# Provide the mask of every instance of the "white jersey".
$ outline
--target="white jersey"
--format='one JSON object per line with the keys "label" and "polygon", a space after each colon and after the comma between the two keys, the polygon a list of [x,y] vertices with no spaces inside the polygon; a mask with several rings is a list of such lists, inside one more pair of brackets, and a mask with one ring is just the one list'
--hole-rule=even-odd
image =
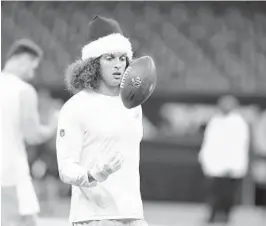
{"label": "white jersey", "polygon": [[[72,184],[72,192],[70,216],[69,218],[71,222],[108,219],[143,219],[143,209],[140,190],[139,161],[140,159],[140,143],[143,135],[142,116],[141,106],[131,109],[126,109],[123,104],[119,96],[112,97],[103,95],[91,91],[81,91],[66,102],[60,112],[57,139],[57,154],[60,178],[67,183]],[[103,182],[98,182],[95,187],[90,187],[88,179],[87,173],[96,161],[100,161],[107,152],[120,152],[123,156],[124,161],[121,168],[116,172],[112,174]]]}
{"label": "white jersey", "polygon": [[207,127],[205,132],[204,139],[199,157],[202,164],[203,170],[206,175],[219,177],[222,176],[227,176],[235,178],[240,178],[245,176],[247,172],[248,168],[249,158],[249,147],[250,141],[249,128],[247,123],[240,114],[236,112],[233,112],[225,116],[223,115],[217,115],[212,118]]}
{"label": "white jersey", "polygon": [[1,121],[0,133],[1,137],[1,153],[2,157],[1,168],[1,186],[12,186],[17,184],[19,179],[23,180],[24,178],[29,176],[29,169],[26,148],[25,150],[24,135],[22,124],[21,107],[22,109],[21,100],[21,92],[28,89],[32,89],[31,85],[23,81],[19,78],[13,75],[1,73],[0,80],[0,99]]}

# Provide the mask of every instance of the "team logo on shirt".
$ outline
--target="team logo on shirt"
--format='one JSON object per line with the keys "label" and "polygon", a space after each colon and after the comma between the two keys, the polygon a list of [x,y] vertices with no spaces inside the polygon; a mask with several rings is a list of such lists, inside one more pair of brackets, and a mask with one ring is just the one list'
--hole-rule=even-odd
{"label": "team logo on shirt", "polygon": [[65,131],[66,130],[62,129],[60,131],[60,137],[64,137],[65,135]]}

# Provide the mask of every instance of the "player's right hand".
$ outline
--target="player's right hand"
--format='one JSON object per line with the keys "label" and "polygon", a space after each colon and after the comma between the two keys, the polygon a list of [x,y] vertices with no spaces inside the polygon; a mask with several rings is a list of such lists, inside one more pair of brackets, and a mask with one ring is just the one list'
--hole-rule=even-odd
{"label": "player's right hand", "polygon": [[111,153],[104,157],[106,158],[102,159],[101,160],[101,161],[96,162],[94,166],[90,171],[91,176],[96,180],[99,182],[101,182],[107,179],[109,176],[110,175],[114,173],[120,169],[123,163],[123,157],[121,153],[119,152],[114,152],[116,153]]}

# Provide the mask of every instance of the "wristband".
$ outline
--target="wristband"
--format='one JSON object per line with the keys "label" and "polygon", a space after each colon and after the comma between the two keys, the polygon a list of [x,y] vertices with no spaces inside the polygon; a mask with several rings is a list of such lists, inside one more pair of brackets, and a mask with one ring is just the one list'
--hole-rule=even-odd
{"label": "wristband", "polygon": [[101,169],[96,165],[97,166],[93,167],[90,171],[90,174],[95,180],[99,182],[104,182],[102,181],[106,180],[109,175],[105,170]]}

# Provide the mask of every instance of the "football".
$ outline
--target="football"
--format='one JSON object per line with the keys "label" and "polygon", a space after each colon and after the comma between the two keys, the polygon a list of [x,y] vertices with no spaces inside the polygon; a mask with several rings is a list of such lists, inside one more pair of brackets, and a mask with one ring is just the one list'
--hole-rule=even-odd
{"label": "football", "polygon": [[154,90],[156,85],[157,79],[156,69],[155,64],[153,60],[150,56],[144,56],[134,60],[128,67],[125,72],[121,80],[120,88],[120,95],[123,103],[126,108],[130,109],[144,103],[150,97]]}

